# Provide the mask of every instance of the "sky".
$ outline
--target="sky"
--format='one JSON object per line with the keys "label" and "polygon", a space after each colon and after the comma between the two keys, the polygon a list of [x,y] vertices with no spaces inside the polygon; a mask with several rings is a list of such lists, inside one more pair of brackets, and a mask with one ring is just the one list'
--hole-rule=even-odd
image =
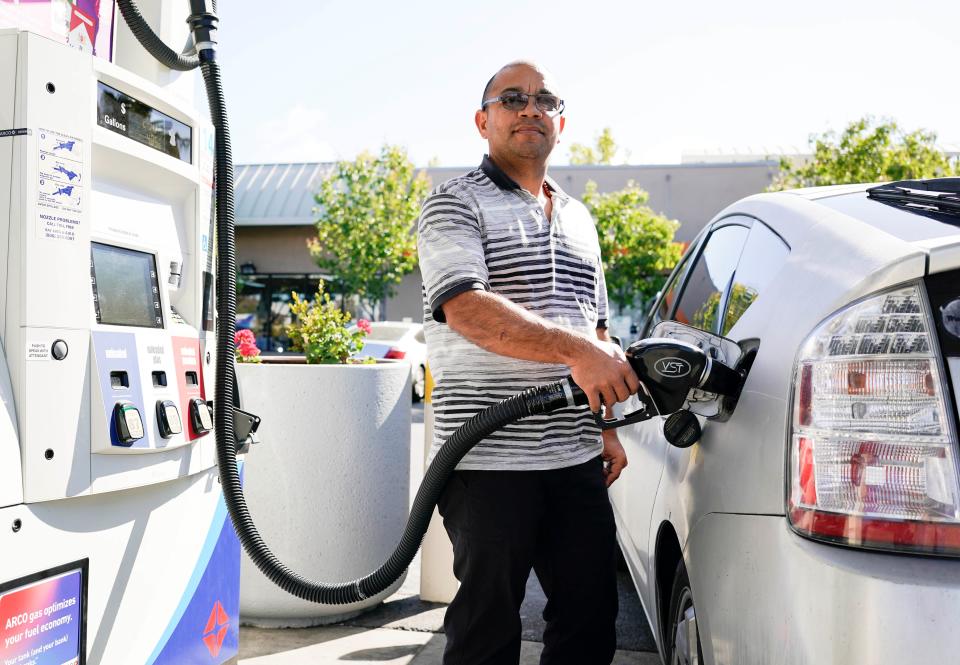
{"label": "sky", "polygon": [[907,130],[922,128],[936,132],[942,146],[960,151],[960,87],[954,78],[960,50],[960,1],[919,0],[909,3],[880,0],[810,0],[790,3],[767,0],[534,2],[490,0],[481,3],[369,0],[365,2],[289,0],[270,4],[283,12],[265,13],[262,0],[219,0],[221,60],[236,163],[348,160],[365,150],[375,152],[385,143],[403,145],[416,165],[473,166],[487,147],[473,124],[485,81],[504,63],[521,58],[539,61],[554,74],[566,104],[566,128],[550,163],[566,164],[570,143],[590,143],[608,126],[622,151],[617,162],[675,164],[686,154],[767,154],[806,152],[811,134],[835,130],[864,115],[895,119]]}

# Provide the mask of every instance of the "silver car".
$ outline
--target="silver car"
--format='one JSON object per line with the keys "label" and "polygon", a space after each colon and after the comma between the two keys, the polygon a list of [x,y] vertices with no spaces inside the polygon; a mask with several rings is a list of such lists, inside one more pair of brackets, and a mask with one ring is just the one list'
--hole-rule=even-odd
{"label": "silver car", "polygon": [[[679,322],[733,342],[707,343],[712,354],[748,373],[740,395],[704,404],[691,392],[688,404],[703,429],[698,442],[684,449],[666,443],[661,416],[619,429],[630,465],[611,489],[620,544],[665,663],[796,664],[861,663],[897,665],[960,662],[960,496],[957,398],[960,380],[960,179],[941,179],[880,186],[853,185],[757,195],[734,204],[717,216],[692,244],[669,279],[641,331],[641,337],[660,336]],[[623,411],[639,406],[631,397]]]}
{"label": "silver car", "polygon": [[[426,391],[426,345],[422,324],[408,321],[372,321],[370,325],[370,332],[365,336],[363,349],[354,356],[358,358],[368,357],[406,362],[411,365],[411,388],[412,400],[415,404],[425,398]],[[356,331],[357,324],[350,326],[350,331]]]}

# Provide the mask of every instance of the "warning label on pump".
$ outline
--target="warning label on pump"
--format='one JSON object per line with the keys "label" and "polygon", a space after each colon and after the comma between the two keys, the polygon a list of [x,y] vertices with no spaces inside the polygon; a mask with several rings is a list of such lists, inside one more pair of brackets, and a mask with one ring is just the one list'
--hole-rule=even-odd
{"label": "warning label on pump", "polygon": [[41,128],[38,133],[37,233],[39,237],[47,239],[75,241],[85,203],[85,193],[83,180],[84,150],[83,142],[79,139]]}
{"label": "warning label on pump", "polygon": [[60,665],[79,662],[82,632],[82,571],[75,570],[56,577],[45,579],[0,593],[0,665]]}

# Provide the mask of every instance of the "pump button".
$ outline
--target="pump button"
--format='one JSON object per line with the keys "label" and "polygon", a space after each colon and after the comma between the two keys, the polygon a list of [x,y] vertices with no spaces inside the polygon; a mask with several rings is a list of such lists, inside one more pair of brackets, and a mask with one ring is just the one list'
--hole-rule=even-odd
{"label": "pump button", "polygon": [[182,433],[182,424],[179,412],[174,402],[167,400],[159,400],[156,404],[157,418],[158,426],[160,433],[163,438],[169,438],[174,435]]}
{"label": "pump button", "polygon": [[67,343],[61,339],[56,339],[51,346],[51,354],[55,360],[61,361],[67,357],[69,351]]}
{"label": "pump button", "polygon": [[190,401],[190,416],[193,429],[198,433],[205,433],[213,430],[213,424],[210,410],[206,402],[200,398],[192,398]]}
{"label": "pump button", "polygon": [[130,445],[135,441],[144,437],[144,428],[141,415],[137,407],[133,404],[129,402],[118,402],[114,408],[114,412],[117,437],[122,445]]}

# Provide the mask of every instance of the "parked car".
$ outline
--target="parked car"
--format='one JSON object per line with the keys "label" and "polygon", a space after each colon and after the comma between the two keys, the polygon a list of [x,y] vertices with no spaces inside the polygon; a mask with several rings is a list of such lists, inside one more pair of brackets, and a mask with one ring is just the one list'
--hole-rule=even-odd
{"label": "parked car", "polygon": [[[412,402],[419,402],[424,398],[426,390],[426,346],[422,324],[410,322],[389,321],[371,322],[371,332],[364,338],[364,347],[358,356],[407,361],[411,364]],[[356,329],[355,325],[350,329]]]}
{"label": "parked car", "polygon": [[[691,448],[672,447],[664,440],[662,416],[618,430],[630,464],[611,491],[621,547],[665,664],[956,663],[960,649],[960,482],[958,478],[957,399],[960,377],[960,179],[942,179],[881,186],[854,185],[755,195],[724,209],[693,242],[673,272],[640,330],[641,337],[651,337],[660,321],[677,321],[734,341],[742,354],[737,364],[748,372],[738,401],[728,400],[719,418],[698,417],[703,435]],[[622,406],[626,413],[638,407],[635,397]]]}

